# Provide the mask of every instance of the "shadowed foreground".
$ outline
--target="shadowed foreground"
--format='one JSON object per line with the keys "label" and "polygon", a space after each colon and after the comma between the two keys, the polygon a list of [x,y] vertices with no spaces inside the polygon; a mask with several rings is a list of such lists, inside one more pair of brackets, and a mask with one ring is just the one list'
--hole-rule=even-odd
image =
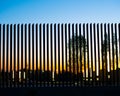
{"label": "shadowed foreground", "polygon": [[78,87],[72,88],[71,87],[67,88],[69,87],[65,88],[61,87],[57,88],[59,87],[56,87],[52,88],[21,88],[1,89],[0,92],[0,96],[116,96],[116,95],[118,96],[119,94],[120,87],[113,87],[115,88],[111,87],[93,87],[95,88],[91,87],[77,88]]}

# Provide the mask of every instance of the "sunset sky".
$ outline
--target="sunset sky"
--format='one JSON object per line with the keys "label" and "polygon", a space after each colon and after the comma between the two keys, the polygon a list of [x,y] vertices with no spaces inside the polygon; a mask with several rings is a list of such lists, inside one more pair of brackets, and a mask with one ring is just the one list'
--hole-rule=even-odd
{"label": "sunset sky", "polygon": [[[26,23],[66,23],[119,23],[120,19],[120,12],[119,14],[120,6],[120,0],[0,0],[0,23],[3,24],[15,24],[21,23],[19,24]],[[39,56],[38,57],[39,59]]]}

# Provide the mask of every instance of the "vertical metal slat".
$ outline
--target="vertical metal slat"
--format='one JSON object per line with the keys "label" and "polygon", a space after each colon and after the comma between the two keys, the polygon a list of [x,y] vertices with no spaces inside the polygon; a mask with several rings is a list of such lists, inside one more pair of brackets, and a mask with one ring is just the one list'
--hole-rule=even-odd
{"label": "vertical metal slat", "polygon": [[[45,78],[48,79],[47,81],[46,79],[47,83],[47,86],[49,86],[49,29],[49,24],[47,24],[47,72]],[[46,78],[47,76],[48,78]]]}
{"label": "vertical metal slat", "polygon": [[54,24],[54,49],[55,47],[54,56],[54,63],[55,67],[54,65],[55,71],[55,87],[56,85],[56,24]]}
{"label": "vertical metal slat", "polygon": [[[65,67],[66,65],[65,71],[66,69],[66,73],[68,73],[68,69],[67,66],[68,66],[67,63],[68,65],[67,60],[67,34],[68,36],[67,31],[67,24],[65,24],[65,62],[66,60],[65,65],[66,63]],[[69,81],[70,76],[69,78],[69,73],[66,78],[65,76],[66,79],[67,77]],[[66,84],[65,82],[66,86],[68,86],[68,82],[70,81],[67,82],[66,80]]]}
{"label": "vertical metal slat", "polygon": [[94,80],[93,75],[94,75],[93,72],[93,43],[92,36],[93,38],[92,33],[92,24],[90,24],[90,36],[91,48],[91,64],[92,76],[92,87],[93,85],[93,78]]}
{"label": "vertical metal slat", "polygon": [[54,77],[52,76],[54,75],[53,71],[54,73],[53,68],[53,38],[52,34],[53,30],[52,28],[52,24],[50,24],[50,33],[51,41],[50,39],[51,43],[51,85],[53,88],[53,81]]}
{"label": "vertical metal slat", "polygon": [[116,79],[117,85],[118,87],[119,81],[118,83],[119,79],[118,76],[119,78],[118,71],[118,49],[117,44],[118,46],[117,39],[117,24],[115,22],[115,41],[114,39],[115,43],[114,41],[116,49],[115,52],[116,50],[116,72],[117,70],[116,75],[116,77],[117,81]]}
{"label": "vertical metal slat", "polygon": [[12,87],[12,23],[10,26],[10,87]]}
{"label": "vertical metal slat", "polygon": [[[19,67],[19,39],[20,27],[19,29],[20,25],[18,23],[17,28],[17,33],[18,31],[17,38],[17,49],[18,47],[17,51],[18,49],[17,54],[17,65],[18,69],[17,67],[18,71],[17,69],[17,76],[18,74],[17,79],[18,79],[17,82],[19,84],[19,70],[20,72]],[[20,87],[19,85],[17,86]]]}
{"label": "vertical metal slat", "polygon": [[34,67],[35,69],[34,62],[34,24],[32,24],[32,87],[34,87]]}
{"label": "vertical metal slat", "polygon": [[59,88],[60,86],[60,24],[58,24],[58,74],[59,84]]}
{"label": "vertical metal slat", "polygon": [[113,29],[113,24],[111,24],[111,28],[112,36],[112,58],[113,70],[113,84],[115,87],[115,73],[114,70],[115,72],[114,68],[115,69],[114,65],[115,67],[114,60],[114,38],[113,34],[114,36],[113,32],[114,34]]}
{"label": "vertical metal slat", "polygon": [[[88,69],[88,84],[91,84],[90,83],[90,71],[89,58],[89,37],[88,28],[88,24],[87,22],[86,27],[87,35],[86,33],[87,37],[87,57]],[[90,85],[88,85],[88,86],[89,86]]]}
{"label": "vertical metal slat", "polygon": [[100,34],[99,29],[99,24],[97,24],[97,37],[98,49],[98,66],[99,78],[99,87],[100,85],[100,81],[101,83],[100,78],[100,39],[99,38]]}
{"label": "vertical metal slat", "polygon": [[8,39],[9,35],[8,32],[9,34],[9,24],[7,24],[7,30],[6,35],[7,33],[6,40],[7,38],[6,49],[6,87],[8,87],[8,81],[9,83],[8,78],[8,43],[9,37]]}
{"label": "vertical metal slat", "polygon": [[64,35],[63,31],[64,32],[63,28],[63,24],[61,24],[61,33],[62,45],[62,75],[63,73],[62,80],[62,86],[64,86],[64,43],[63,40],[64,42],[64,38],[63,35],[64,37],[63,33]]}
{"label": "vertical metal slat", "polygon": [[86,36],[85,31],[85,24],[83,24],[83,39],[82,43],[84,43],[83,47],[84,45],[84,52],[83,50],[84,54],[84,83],[86,87],[86,45],[85,34]]}
{"label": "vertical metal slat", "polygon": [[82,66],[82,47],[81,49],[82,45],[81,39],[82,41],[81,35],[82,37],[81,32],[81,24],[79,24],[79,34],[80,38],[79,36],[79,41],[80,45],[79,43],[80,51],[80,85],[82,88],[83,84],[83,79]]}
{"label": "vertical metal slat", "polygon": [[40,31],[39,35],[40,41],[39,40],[40,46],[40,72],[39,76],[40,82],[40,88],[42,84],[41,82],[42,82],[41,78],[42,80],[42,71],[41,73],[42,69],[42,51],[41,53],[42,47],[41,43],[42,41],[42,34],[41,36],[42,32],[42,24],[40,24],[39,27],[39,33]]}
{"label": "vertical metal slat", "polygon": [[31,84],[30,81],[31,83],[30,79],[31,81],[31,68],[30,70],[31,66],[31,61],[30,63],[31,59],[30,60],[31,56],[31,41],[30,43],[31,38],[30,35],[31,37],[30,32],[31,34],[31,30],[30,27],[31,29],[31,24],[29,24],[28,27],[28,41],[29,45],[27,46],[29,46],[28,51],[29,49],[29,58],[28,56],[29,62],[29,70],[28,68],[29,72],[28,70],[29,83],[29,88]]}
{"label": "vertical metal slat", "polygon": [[[45,24],[43,24],[43,70],[45,72]],[[43,75],[43,78],[45,78],[45,74],[43,73],[44,75]],[[44,81],[44,86],[45,86],[45,81]],[[44,80],[44,79],[43,79]]]}
{"label": "vertical metal slat", "polygon": [[38,68],[38,24],[36,24],[36,74],[35,72],[36,76],[35,74],[36,83],[36,87],[38,87],[38,71],[39,73]]}

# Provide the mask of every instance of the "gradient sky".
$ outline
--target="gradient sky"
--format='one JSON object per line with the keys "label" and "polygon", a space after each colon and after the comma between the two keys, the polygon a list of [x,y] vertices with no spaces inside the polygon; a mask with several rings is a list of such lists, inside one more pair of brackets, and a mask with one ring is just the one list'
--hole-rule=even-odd
{"label": "gradient sky", "polygon": [[106,22],[106,23],[110,22],[117,23],[120,21],[120,12],[119,14],[120,6],[120,0],[0,0],[0,23],[73,23],[81,23],[85,22],[91,23],[89,22],[95,23],[97,22],[102,23]]}

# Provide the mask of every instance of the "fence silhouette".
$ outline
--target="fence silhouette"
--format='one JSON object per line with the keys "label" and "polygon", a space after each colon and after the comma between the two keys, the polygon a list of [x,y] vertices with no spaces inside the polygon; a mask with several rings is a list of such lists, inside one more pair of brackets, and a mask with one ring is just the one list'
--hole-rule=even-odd
{"label": "fence silhouette", "polygon": [[116,24],[102,24],[104,23],[99,24],[95,24],[90,23],[90,24],[81,23],[79,24],[0,24],[0,88],[7,87],[40,87],[71,86],[83,87],[86,86],[120,86],[120,24],[114,23]]}

